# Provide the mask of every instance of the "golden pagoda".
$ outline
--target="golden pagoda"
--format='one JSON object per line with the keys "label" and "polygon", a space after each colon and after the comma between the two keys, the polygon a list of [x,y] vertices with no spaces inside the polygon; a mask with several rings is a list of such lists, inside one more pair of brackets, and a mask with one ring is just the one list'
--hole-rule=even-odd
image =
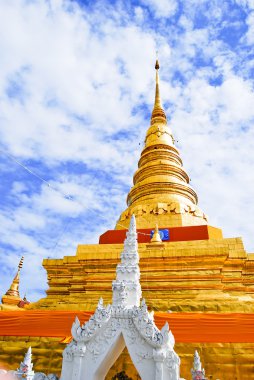
{"label": "golden pagoda", "polygon": [[136,216],[138,228],[149,228],[159,222],[160,226],[190,226],[207,224],[207,218],[197,205],[198,198],[196,193],[189,184],[189,177],[183,167],[181,158],[175,145],[171,129],[168,125],[166,115],[161,105],[159,85],[159,63],[157,59],[155,67],[156,71],[156,85],[154,106],[151,117],[151,124],[146,134],[145,143],[138,165],[138,169],[134,175],[133,179],[134,185],[128,195],[127,201],[128,208],[120,215],[119,223],[115,227],[120,229],[129,225],[129,221],[133,212]]}
{"label": "golden pagoda", "polygon": [[[155,100],[151,118],[151,123],[146,134],[145,143],[133,180],[134,184],[127,197],[127,209],[121,213],[114,230],[107,231],[100,237],[99,244],[87,245],[79,244],[75,256],[65,256],[61,259],[44,259],[43,265],[47,272],[49,286],[46,297],[28,306],[23,314],[31,313],[31,318],[44,312],[43,318],[50,317],[53,322],[57,315],[62,321],[71,313],[79,313],[83,318],[95,309],[99,298],[103,297],[105,303],[111,303],[111,285],[131,215],[135,214],[137,224],[140,260],[141,280],[143,295],[150,309],[155,311],[155,317],[169,320],[170,326],[176,339],[175,349],[181,359],[181,375],[189,380],[193,354],[196,349],[199,351],[208,379],[233,380],[254,380],[253,364],[254,360],[254,335],[251,328],[254,320],[254,254],[246,254],[241,237],[224,238],[221,229],[209,225],[207,218],[198,206],[198,196],[189,184],[189,177],[184,168],[160,100],[158,65],[158,59],[155,66],[156,72]],[[63,342],[68,342],[68,336],[64,335],[62,340],[52,333],[49,322],[47,328],[40,325],[38,333],[24,328],[26,336],[15,337],[5,336],[0,342],[0,361],[8,360],[10,353],[19,353],[20,346],[33,346],[34,363],[38,370],[59,373],[61,366],[61,354],[64,347]],[[107,375],[106,380],[110,380],[118,373],[124,370],[131,379],[137,379],[138,375],[128,356],[128,352],[124,351]],[[17,363],[21,360],[17,354]]]}
{"label": "golden pagoda", "polygon": [[2,304],[5,305],[5,309],[6,308],[14,306],[17,306],[22,300],[19,293],[20,274],[20,270],[21,270],[23,265],[24,257],[22,256],[18,265],[18,269],[16,274],[9,289],[2,297]]}

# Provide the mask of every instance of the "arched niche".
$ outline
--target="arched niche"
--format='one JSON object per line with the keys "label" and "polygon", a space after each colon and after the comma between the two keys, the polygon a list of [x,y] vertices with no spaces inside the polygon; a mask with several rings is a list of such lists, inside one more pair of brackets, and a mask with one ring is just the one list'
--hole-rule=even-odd
{"label": "arched niche", "polygon": [[141,379],[132,361],[128,351],[126,347],[125,347],[123,351],[116,361],[112,366],[108,372],[106,376],[105,380],[110,380],[114,379],[115,380],[115,376],[119,375],[124,372],[125,375],[133,380],[141,380]]}

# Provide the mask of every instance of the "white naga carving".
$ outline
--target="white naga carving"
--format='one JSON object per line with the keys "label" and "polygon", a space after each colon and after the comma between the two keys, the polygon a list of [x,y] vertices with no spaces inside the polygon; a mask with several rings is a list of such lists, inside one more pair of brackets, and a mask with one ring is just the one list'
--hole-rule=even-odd
{"label": "white naga carving", "polygon": [[112,305],[104,306],[101,298],[95,312],[88,322],[81,326],[77,317],[74,322],[71,331],[73,339],[71,343],[67,345],[63,353],[63,360],[61,380],[103,380],[109,369],[126,346],[133,362],[143,380],[179,380],[179,369],[180,361],[173,349],[174,345],[174,338],[167,323],[160,331],[155,324],[152,314],[148,310],[144,299],[140,305],[141,294],[139,260],[136,227],[135,217],[132,216],[129,229],[124,244],[124,248],[121,254],[121,260],[116,269],[116,279],[112,283],[113,298]]}

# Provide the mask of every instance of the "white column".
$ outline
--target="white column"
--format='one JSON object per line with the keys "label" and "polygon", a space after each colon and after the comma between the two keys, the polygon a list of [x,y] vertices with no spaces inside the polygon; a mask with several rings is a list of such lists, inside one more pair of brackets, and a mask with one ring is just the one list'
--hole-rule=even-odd
{"label": "white column", "polygon": [[155,380],[163,380],[164,376],[163,375],[163,364],[166,357],[166,354],[164,350],[162,349],[155,349],[157,350],[153,350],[153,356],[155,363]]}
{"label": "white column", "polygon": [[82,380],[82,362],[86,351],[86,347],[83,342],[78,342],[77,345],[77,347],[73,353],[74,358],[73,359],[73,368],[72,379],[70,380]]}

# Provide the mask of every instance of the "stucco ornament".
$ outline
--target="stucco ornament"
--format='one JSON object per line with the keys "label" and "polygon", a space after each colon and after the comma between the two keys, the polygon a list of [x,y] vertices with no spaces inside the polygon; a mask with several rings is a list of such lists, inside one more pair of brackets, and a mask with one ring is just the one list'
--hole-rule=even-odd
{"label": "stucco ornament", "polygon": [[110,318],[111,314],[111,308],[109,304],[106,308],[105,308],[103,304],[103,300],[101,297],[96,308],[95,312],[88,321],[89,322],[85,323],[81,328],[80,323],[78,317],[76,317],[75,321],[72,326],[71,331],[73,337],[77,342],[81,341],[84,342],[88,342],[93,336],[97,334],[100,329],[102,328],[102,326],[106,324]]}
{"label": "stucco ornament", "polygon": [[135,216],[133,214],[121,254],[121,260],[116,269],[116,278],[112,283],[113,300],[111,305],[105,306],[101,297],[94,314],[82,327],[77,317],[74,322],[71,331],[73,339],[71,343],[67,345],[63,353],[63,360],[61,380],[103,380],[107,373],[125,347],[127,348],[134,365],[143,380],[180,380],[179,371],[180,361],[173,349],[174,345],[174,338],[167,323],[160,331],[154,323],[153,314],[148,311],[145,300],[141,300],[141,292],[138,248]]}
{"label": "stucco ornament", "polygon": [[33,380],[58,380],[59,378],[54,374],[45,375],[44,373],[35,373]]}

